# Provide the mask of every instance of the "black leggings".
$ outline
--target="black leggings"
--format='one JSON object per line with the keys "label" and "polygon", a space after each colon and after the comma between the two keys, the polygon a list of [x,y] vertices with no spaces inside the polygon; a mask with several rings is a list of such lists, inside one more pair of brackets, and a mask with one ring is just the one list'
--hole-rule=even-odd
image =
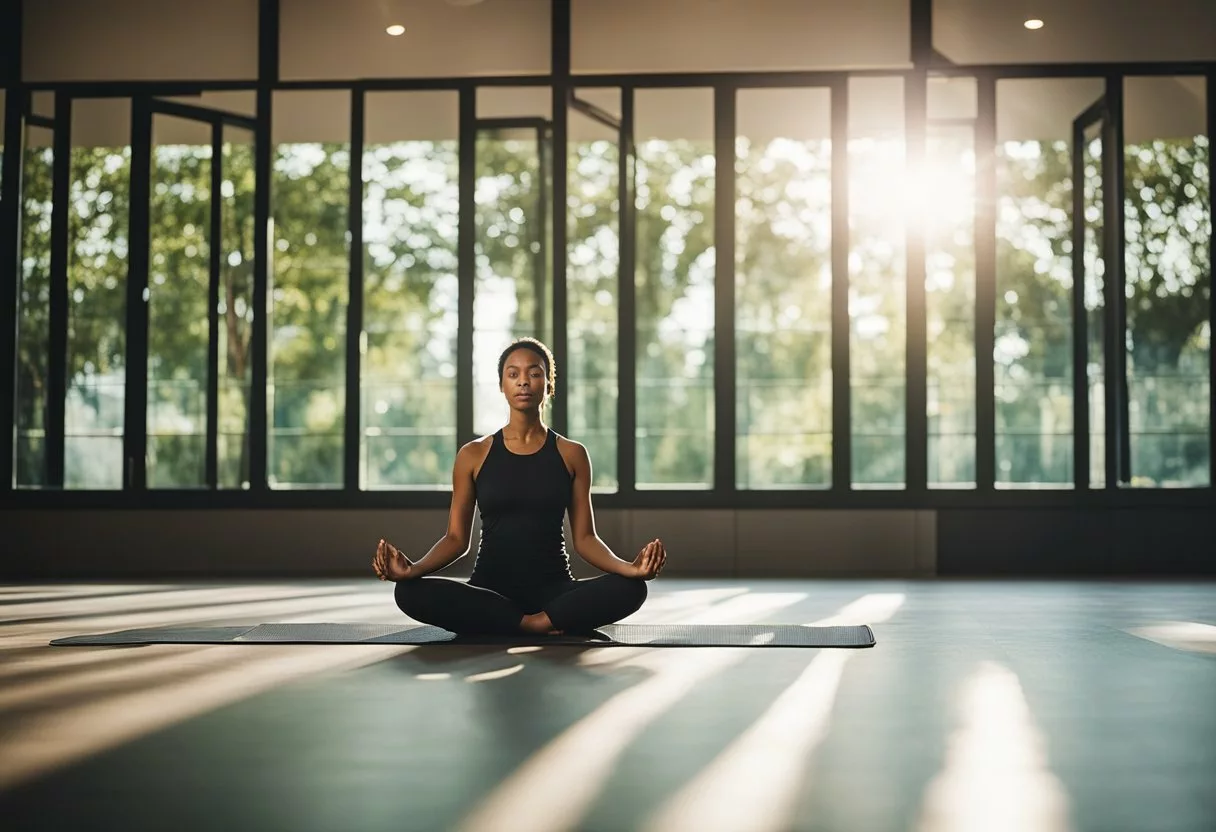
{"label": "black leggings", "polygon": [[457,633],[498,634],[519,633],[522,616],[545,611],[556,629],[568,632],[586,632],[622,619],[640,608],[648,595],[645,581],[609,574],[590,579],[565,581],[519,592],[501,592],[451,579],[438,577],[425,577],[397,582],[394,598],[402,611],[412,619]]}

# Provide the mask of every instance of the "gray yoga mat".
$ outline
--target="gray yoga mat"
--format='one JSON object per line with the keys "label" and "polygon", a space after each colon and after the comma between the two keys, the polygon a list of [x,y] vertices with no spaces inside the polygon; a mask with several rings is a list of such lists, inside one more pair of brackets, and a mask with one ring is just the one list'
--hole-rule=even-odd
{"label": "gray yoga mat", "polygon": [[587,635],[544,636],[523,634],[503,636],[459,636],[434,626],[355,623],[269,623],[244,627],[170,627],[73,636],[51,641],[52,646],[86,646],[164,644],[388,644],[411,645],[446,644],[519,646],[546,645],[640,646],[651,647],[805,647],[868,648],[877,643],[869,626],[731,625],[662,624],[630,624],[605,626]]}

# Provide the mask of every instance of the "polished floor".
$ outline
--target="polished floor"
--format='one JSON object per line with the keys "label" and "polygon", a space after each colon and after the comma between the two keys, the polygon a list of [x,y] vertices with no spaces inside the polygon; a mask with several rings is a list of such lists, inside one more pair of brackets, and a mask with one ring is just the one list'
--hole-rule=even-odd
{"label": "polished floor", "polygon": [[0,585],[0,829],[361,830],[806,830],[1216,831],[1216,583],[658,581],[636,622],[873,623],[879,644],[871,650],[419,647],[242,645],[49,648],[48,640],[70,634],[185,623],[212,625],[286,621],[397,621],[390,590],[372,579],[300,583]]}

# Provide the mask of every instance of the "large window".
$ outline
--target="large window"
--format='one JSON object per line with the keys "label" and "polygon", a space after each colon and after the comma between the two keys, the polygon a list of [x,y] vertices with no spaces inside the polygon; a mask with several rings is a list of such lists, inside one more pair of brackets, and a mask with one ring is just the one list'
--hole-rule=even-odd
{"label": "large window", "polygon": [[[1103,95],[1103,82],[1089,79],[1061,80],[1008,80],[997,84],[997,245],[995,361],[996,430],[996,482],[1002,487],[1070,487],[1073,483],[1072,362],[1072,189],[1071,136],[1073,120]],[[1043,101],[1053,102],[1051,107],[1038,106]]]}
{"label": "large window", "polygon": [[1211,290],[1210,138],[1206,134],[1205,82],[1201,77],[1127,78],[1124,87],[1124,132],[1125,271],[1127,290],[1127,386],[1131,484],[1141,486],[1199,486],[1209,484],[1209,373],[1211,330],[1209,299]]}
{"label": "large window", "polygon": [[928,484],[932,487],[973,487],[975,483],[976,440],[975,317],[975,199],[976,149],[975,144],[976,84],[972,78],[931,79],[928,90],[928,120],[925,168],[916,185],[922,189],[921,205],[926,246],[925,292],[927,323]]}
{"label": "large window", "polygon": [[[517,336],[536,336],[556,348],[563,400],[545,418],[591,450],[597,492],[677,491],[659,504],[767,497],[789,505],[836,503],[799,491],[907,489],[909,448],[926,453],[927,469],[911,495],[854,495],[863,504],[911,506],[942,490],[976,490],[975,500],[1022,504],[1024,497],[992,497],[995,489],[1182,489],[1211,487],[1211,153],[1205,77],[1152,74],[1137,76],[986,79],[930,71],[922,164],[909,168],[909,126],[917,123],[902,77],[868,72],[815,88],[806,75],[728,79],[582,79],[555,121],[553,87],[504,78],[474,87],[442,79],[408,91],[369,87],[279,90],[272,96],[268,203],[256,200],[256,95],[237,88],[184,97],[66,98],[41,90],[29,97],[20,147],[7,149],[19,188],[16,285],[12,486],[25,489],[446,491],[460,444],[499,429],[510,416],[495,369],[500,350]],[[265,436],[251,436],[254,367],[266,358]],[[910,309],[910,262],[924,243],[924,307]],[[909,378],[908,337],[924,322],[924,378]],[[256,206],[268,204],[266,253],[255,256]],[[141,286],[143,259],[127,249],[147,231],[147,288]],[[924,384],[924,411],[908,422],[909,393]],[[266,481],[254,481],[254,449],[266,449]],[[265,496],[294,506],[330,497]],[[147,212],[129,201],[147,185]],[[719,315],[733,344],[717,343]]]}
{"label": "large window", "polygon": [[504,347],[519,336],[533,336],[552,346],[551,197],[552,134],[548,119],[552,103],[548,89],[520,88],[497,88],[479,91],[475,155],[475,268],[473,333],[474,429],[477,434],[491,434],[504,424],[510,412],[497,375],[497,361]]}
{"label": "large window", "polygon": [[151,178],[148,339],[147,480],[149,487],[198,487],[205,484],[205,442],[207,418],[209,250],[211,189],[212,148],[209,124],[157,114],[153,120],[153,146]]}
{"label": "large window", "polygon": [[715,275],[714,220],[715,168],[713,133],[713,92],[707,89],[642,90],[636,91],[636,177],[637,405],[636,450],[638,488],[709,488],[713,481],[714,409],[714,279]]}
{"label": "large window", "polygon": [[[151,488],[199,488],[209,486],[207,435],[210,421],[216,419],[215,483],[218,488],[249,487],[248,407],[251,375],[253,172],[252,133],[226,124],[220,128],[217,158],[214,127],[206,121],[154,113],[150,178],[149,239],[146,481]],[[210,399],[213,372],[217,399],[213,416]],[[212,315],[216,317],[215,345],[211,344]],[[214,191],[214,174],[219,176],[219,191]],[[213,265],[218,281],[212,284]]]}
{"label": "large window", "polygon": [[564,369],[568,382],[568,420],[570,435],[587,447],[593,463],[594,487],[605,491],[619,488],[617,468],[618,436],[618,348],[620,288],[620,231],[622,216],[619,193],[621,150],[619,143],[621,92],[616,89],[578,90],[578,99],[591,107],[570,110],[568,163],[567,332],[568,352]]}
{"label": "large window", "polygon": [[268,408],[270,429],[268,475],[272,488],[340,487],[343,483],[343,435],[345,415],[345,356],[349,260],[348,237],[350,96],[345,92],[284,92],[275,94],[272,218],[273,226]]}
{"label": "large window", "polygon": [[67,390],[65,405],[65,487],[87,489],[120,489],[124,478],[123,442],[126,377],[126,338],[125,325],[128,258],[129,197],[131,151],[129,144],[130,102],[125,100],[89,99],[73,102],[71,180],[69,214]]}
{"label": "large window", "polygon": [[49,379],[49,331],[53,139],[51,130],[27,126],[23,161],[20,242],[20,284],[17,299],[17,337],[14,482],[17,487],[46,486],[46,425]]}
{"label": "large window", "polygon": [[906,353],[906,289],[907,255],[905,236],[913,200],[907,186],[904,133],[903,81],[898,78],[859,78],[849,82],[849,147],[850,293],[849,301],[851,378],[852,482],[857,488],[901,488],[905,479]]}
{"label": "large window", "polygon": [[832,385],[831,360],[832,232],[831,97],[828,89],[790,90],[740,90],[737,100],[738,136],[736,143],[736,411],[736,485],[742,489],[830,487],[832,472]]}
{"label": "large window", "polygon": [[366,132],[363,156],[364,330],[362,338],[360,476],[363,489],[449,487],[456,449],[456,416],[457,256],[459,200],[458,102],[455,92],[394,93],[369,93],[366,99]]}

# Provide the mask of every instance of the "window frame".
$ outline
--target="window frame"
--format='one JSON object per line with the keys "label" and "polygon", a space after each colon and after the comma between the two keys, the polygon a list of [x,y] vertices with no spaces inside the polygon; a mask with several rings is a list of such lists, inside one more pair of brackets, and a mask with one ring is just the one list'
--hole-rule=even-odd
{"label": "window frame", "polygon": [[[1130,76],[1202,76],[1206,81],[1208,141],[1216,134],[1216,62],[952,66],[933,53],[924,0],[912,0],[912,66],[905,69],[864,69],[843,71],[580,74],[570,73],[570,0],[554,0],[551,71],[543,75],[307,82],[282,82],[278,75],[278,1],[261,0],[257,82],[136,82],[24,83],[17,77],[0,78],[7,90],[0,245],[5,270],[0,301],[1,423],[12,437],[16,284],[7,273],[17,262],[19,201],[13,198],[25,125],[46,123],[55,129],[55,205],[62,205],[68,195],[71,103],[83,98],[128,97],[134,102],[224,90],[254,90],[259,104],[255,119],[255,309],[267,309],[271,102],[274,91],[338,89],[351,95],[350,284],[346,345],[345,487],[327,491],[273,491],[267,487],[266,315],[254,316],[250,436],[251,486],[246,491],[146,490],[139,467],[125,472],[123,491],[63,491],[63,395],[65,389],[67,224],[65,210],[54,211],[52,238],[51,418],[47,421],[51,477],[45,490],[14,489],[12,441],[0,453],[0,503],[23,508],[356,508],[447,507],[446,491],[358,490],[359,335],[362,323],[362,168],[364,96],[370,91],[447,90],[460,98],[459,329],[457,339],[457,443],[472,437],[473,152],[479,87],[548,87],[554,96],[552,205],[565,205],[568,107],[577,88],[613,87],[621,90],[621,283],[619,343],[619,491],[597,495],[597,503],[609,508],[867,508],[1216,506],[1214,486],[1160,490],[1122,489],[1110,467],[1105,488],[1089,488],[1088,469],[1078,474],[1071,490],[1009,491],[994,488],[993,330],[995,298],[995,149],[996,82],[1005,78],[1106,78],[1108,96]],[[693,491],[637,491],[633,435],[636,422],[636,302],[632,288],[637,213],[632,204],[633,99],[636,89],[706,87],[713,88],[716,171],[735,171],[735,97],[742,88],[825,87],[832,89],[833,181],[832,307],[833,427],[832,488],[748,491],[735,489],[734,176],[715,176],[715,453],[713,489]],[[977,81],[976,156],[976,487],[961,490],[927,487],[926,328],[923,235],[908,227],[906,485],[902,490],[857,491],[850,486],[847,258],[847,143],[837,139],[847,127],[847,82],[852,77],[902,77],[905,84],[906,159],[915,166],[925,154],[928,76],[973,76]],[[566,346],[566,228],[553,223],[553,346],[561,359]],[[1216,467],[1216,362],[1210,362],[1209,471]],[[31,93],[55,94],[55,119],[41,119],[28,110]],[[1111,340],[1126,333],[1119,306],[1104,310]],[[564,379],[560,376],[553,428],[565,433]],[[1089,434],[1074,434],[1074,464],[1088,457]],[[1085,380],[1083,354],[1073,351],[1074,395]],[[143,432],[124,430],[128,467]],[[128,378],[127,413],[146,389]],[[1122,180],[1123,158],[1110,153],[1114,183]],[[1126,418],[1107,443],[1126,442]],[[146,339],[127,347],[146,361]],[[1216,317],[1216,292],[1209,292],[1209,320]]]}

